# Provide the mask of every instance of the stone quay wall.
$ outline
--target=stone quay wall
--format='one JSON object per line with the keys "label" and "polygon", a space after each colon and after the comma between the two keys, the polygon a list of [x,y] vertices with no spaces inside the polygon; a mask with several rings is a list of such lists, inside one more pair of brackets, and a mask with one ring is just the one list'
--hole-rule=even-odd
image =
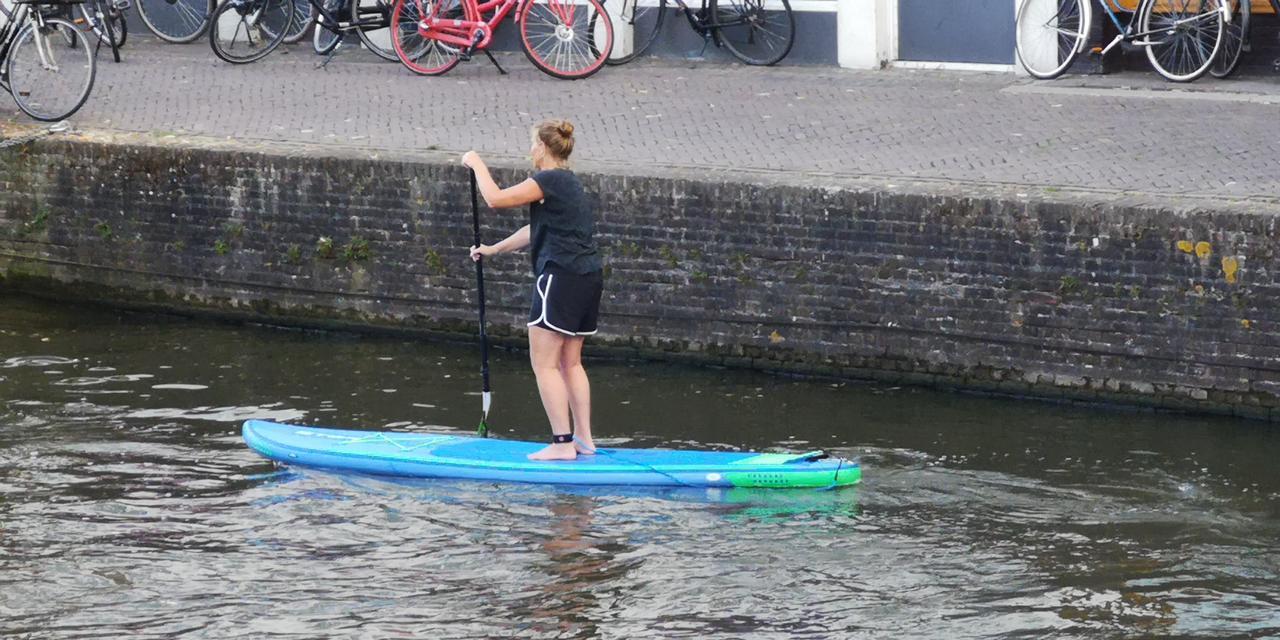
{"label": "stone quay wall", "polygon": [[[973,193],[949,184],[838,183],[818,176],[704,172],[686,168],[643,174],[631,167],[587,165],[578,168],[596,202],[607,277],[601,329],[588,350],[819,375],[868,379],[1015,395],[1207,412],[1280,421],[1280,246],[1275,205],[1201,201],[1155,203],[1122,194],[1071,193],[1039,188]],[[475,269],[466,256],[472,230],[467,174],[452,156],[393,157],[352,150],[185,140],[180,143],[122,136],[113,139],[51,138],[0,153],[0,290],[287,324],[457,334],[475,334]],[[485,269],[491,334],[508,343],[521,341],[530,295],[529,259],[523,254],[490,259]],[[487,241],[494,242],[525,223],[525,211],[481,211]],[[528,174],[515,158],[494,170],[500,183],[513,183]]]}

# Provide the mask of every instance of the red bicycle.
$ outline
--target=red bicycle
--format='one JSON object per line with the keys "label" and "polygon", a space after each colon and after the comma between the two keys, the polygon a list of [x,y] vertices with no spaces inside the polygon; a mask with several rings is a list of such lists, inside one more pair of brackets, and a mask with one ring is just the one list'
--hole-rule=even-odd
{"label": "red bicycle", "polygon": [[500,71],[505,73],[488,52],[497,25],[513,11],[520,33],[523,50],[530,61],[542,71],[557,78],[570,79],[586,78],[598,71],[609,57],[613,42],[612,24],[600,0],[396,0],[392,14],[391,26],[394,49],[401,62],[413,72],[424,75],[442,75],[462,61],[470,59],[475,50],[484,52]]}

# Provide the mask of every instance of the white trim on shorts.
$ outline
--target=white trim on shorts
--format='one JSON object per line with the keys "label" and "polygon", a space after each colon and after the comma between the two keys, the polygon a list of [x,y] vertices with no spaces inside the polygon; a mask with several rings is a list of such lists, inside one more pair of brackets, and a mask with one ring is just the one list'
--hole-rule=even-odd
{"label": "white trim on shorts", "polygon": [[[599,329],[588,332],[573,332],[557,327],[551,323],[547,317],[547,308],[550,290],[553,279],[553,274],[549,273],[543,273],[535,283],[535,289],[538,293],[542,301],[541,314],[538,318],[526,324],[530,327],[543,323],[549,328],[566,335],[573,336],[583,336],[594,335]],[[547,281],[545,289],[541,286],[542,277],[546,277]]]}

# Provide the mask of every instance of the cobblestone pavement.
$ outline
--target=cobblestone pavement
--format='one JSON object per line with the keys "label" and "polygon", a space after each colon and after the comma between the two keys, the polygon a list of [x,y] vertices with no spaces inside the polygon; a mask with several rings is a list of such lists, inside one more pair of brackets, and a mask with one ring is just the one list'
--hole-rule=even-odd
{"label": "cobblestone pavement", "polygon": [[[102,55],[94,95],[73,121],[79,129],[188,134],[257,141],[273,140],[401,151],[476,149],[516,157],[526,152],[528,127],[543,117],[569,117],[581,132],[577,156],[591,163],[741,169],[828,176],[943,181],[967,187],[1007,185],[1258,200],[1280,200],[1280,83],[1267,78],[1173,86],[1139,73],[1038,83],[1010,74],[894,70],[864,71],[806,67],[761,68],[686,62],[644,62],[605,70],[587,81],[567,82],[544,76],[517,53],[499,57],[511,73],[503,77],[482,57],[441,78],[415,77],[397,64],[383,63],[356,49],[342,53],[324,70],[308,49],[299,46],[252,65],[234,66],[215,60],[205,41],[180,47],[132,37],[119,66]],[[29,123],[8,100],[0,100],[0,124]]]}

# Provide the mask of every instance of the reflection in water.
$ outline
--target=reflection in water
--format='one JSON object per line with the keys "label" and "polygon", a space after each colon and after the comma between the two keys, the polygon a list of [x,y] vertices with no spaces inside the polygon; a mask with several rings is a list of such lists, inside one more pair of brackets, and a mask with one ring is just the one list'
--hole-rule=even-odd
{"label": "reflection in water", "polygon": [[[1280,430],[1253,423],[978,399],[895,387],[803,381],[646,363],[596,362],[592,372],[601,444],[796,451],[818,448],[863,461],[864,484],[836,491],[593,488],[387,479],[274,467],[240,442],[239,421],[251,417],[349,427],[463,434],[475,424],[476,361],[471,346],[217,325],[159,316],[62,307],[0,297],[0,636],[24,638],[187,637],[237,638],[408,637],[666,638],[671,637],[963,637],[1280,637]],[[492,365],[498,398],[489,422],[504,437],[543,438],[543,414],[522,353],[498,352]]]}
{"label": "reflection in water", "polygon": [[568,495],[553,499],[549,507],[552,523],[550,535],[542,538],[536,545],[547,557],[543,569],[550,579],[542,582],[534,601],[530,602],[528,619],[534,631],[544,633],[555,630],[557,637],[589,638],[598,636],[600,631],[597,622],[603,618],[595,588],[603,582],[619,577],[611,567],[614,555],[608,545],[599,543],[589,536],[595,499],[589,497]]}

